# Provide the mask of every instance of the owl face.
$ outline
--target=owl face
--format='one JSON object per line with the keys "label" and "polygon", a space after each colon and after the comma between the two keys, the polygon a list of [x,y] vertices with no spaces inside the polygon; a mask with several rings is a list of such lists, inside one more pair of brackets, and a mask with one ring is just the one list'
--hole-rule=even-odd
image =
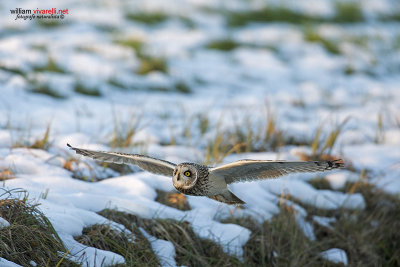
{"label": "owl face", "polygon": [[183,163],[178,165],[177,165],[175,169],[174,168],[173,179],[173,184],[178,190],[181,189],[189,189],[193,187],[196,183],[198,176],[198,172],[197,168],[193,165]]}

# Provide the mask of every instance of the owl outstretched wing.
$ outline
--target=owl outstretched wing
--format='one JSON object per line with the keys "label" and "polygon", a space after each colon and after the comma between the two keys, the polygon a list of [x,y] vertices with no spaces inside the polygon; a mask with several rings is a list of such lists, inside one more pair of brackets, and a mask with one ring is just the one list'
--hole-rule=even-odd
{"label": "owl outstretched wing", "polygon": [[174,169],[176,164],[167,161],[146,156],[137,154],[129,154],[114,152],[97,151],[72,147],[71,145],[67,144],[68,147],[73,150],[78,154],[90,157],[96,160],[120,164],[132,164],[137,166],[142,169],[150,172],[156,174],[172,177]]}
{"label": "owl outstretched wing", "polygon": [[320,172],[344,167],[344,164],[342,160],[326,161],[274,161],[252,160],[241,160],[211,169],[210,174],[224,178],[227,184],[239,182],[251,181],[278,177],[293,173],[306,172]]}

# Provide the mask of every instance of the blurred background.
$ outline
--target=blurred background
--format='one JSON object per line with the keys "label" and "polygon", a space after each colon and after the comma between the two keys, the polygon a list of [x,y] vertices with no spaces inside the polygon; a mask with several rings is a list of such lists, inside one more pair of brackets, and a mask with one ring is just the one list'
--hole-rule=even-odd
{"label": "blurred background", "polygon": [[[14,185],[23,188],[33,196],[40,196],[46,189],[55,190],[57,186],[42,180],[42,187],[34,188],[23,180],[26,174],[40,173],[35,167],[27,168],[29,149],[45,150],[50,157],[39,157],[46,162],[51,157],[60,158],[62,169],[67,170],[74,179],[95,182],[136,172],[135,168],[98,164],[84,159],[76,161],[66,151],[66,143],[87,148],[149,154],[175,162],[194,161],[212,166],[244,158],[298,160],[327,160],[343,158],[346,164],[345,170],[330,175],[297,176],[272,189],[274,181],[261,182],[262,191],[253,191],[259,184],[234,185],[232,190],[250,205],[238,212],[234,207],[216,221],[237,224],[252,231],[239,262],[232,256],[221,256],[218,264],[287,265],[317,264],[388,265],[400,264],[400,244],[386,235],[399,223],[400,159],[400,2],[396,0],[323,0],[281,1],[242,0],[224,1],[193,0],[103,1],[1,1],[0,9],[0,178],[4,180],[23,179]],[[196,206],[197,199],[176,194],[171,186],[156,182],[148,186],[156,193],[148,198],[176,209],[193,210],[210,208],[211,199]],[[357,196],[353,206],[337,202],[329,208],[307,198],[308,191],[290,182],[296,180],[313,188],[315,195],[331,201],[337,192],[344,198]],[[50,9],[69,9],[63,19],[31,18],[20,10]],[[189,253],[177,247],[177,263],[186,265],[209,264],[217,257],[200,253],[186,262],[182,255]],[[330,248],[339,248],[339,261],[327,260],[319,253]],[[313,249],[298,251],[291,248],[305,242]],[[315,215],[333,219],[324,226]],[[160,239],[179,242],[159,233],[151,232]],[[296,238],[286,240],[281,234],[291,232]],[[315,227],[311,236],[303,233],[307,227]],[[14,153],[21,153],[21,162],[11,157]],[[253,252],[255,247],[260,247],[261,239],[265,250]],[[294,223],[279,227],[294,216]],[[278,209],[264,209],[267,202]],[[106,207],[102,206],[88,210],[98,212]],[[258,192],[259,197],[249,197],[249,192]],[[256,218],[261,216],[261,223],[248,222]],[[295,218],[303,213],[303,223]]]}

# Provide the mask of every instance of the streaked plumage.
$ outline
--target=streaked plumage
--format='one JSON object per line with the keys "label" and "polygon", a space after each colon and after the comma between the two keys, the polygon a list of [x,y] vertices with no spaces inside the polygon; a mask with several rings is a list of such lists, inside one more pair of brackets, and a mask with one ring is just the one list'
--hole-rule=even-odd
{"label": "streaked plumage", "polygon": [[157,174],[172,177],[174,187],[184,194],[209,197],[218,201],[230,204],[245,204],[227,188],[227,184],[232,183],[274,178],[292,173],[307,172],[320,172],[344,167],[342,160],[326,161],[279,161],[257,160],[241,160],[218,167],[213,168],[193,163],[181,163],[177,165],[167,161],[137,154],[129,154],[113,152],[96,151],[77,148],[67,145],[78,154],[90,157],[96,160],[121,164],[126,163],[136,165],[142,169]]}

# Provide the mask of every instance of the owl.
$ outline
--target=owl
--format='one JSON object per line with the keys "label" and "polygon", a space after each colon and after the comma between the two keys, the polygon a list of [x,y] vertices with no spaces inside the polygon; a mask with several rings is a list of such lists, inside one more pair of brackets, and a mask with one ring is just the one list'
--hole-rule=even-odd
{"label": "owl", "polygon": [[163,160],[143,155],[112,152],[97,151],[77,148],[67,144],[67,146],[78,154],[90,157],[96,160],[120,164],[126,163],[135,165],[144,170],[156,174],[171,177],[174,187],[179,191],[186,195],[205,196],[218,201],[229,204],[246,204],[228,189],[227,185],[232,183],[259,180],[273,178],[293,173],[306,172],[321,172],[344,167],[343,160],[323,161],[282,161],[260,160],[251,160],[247,159],[238,161],[217,167],[210,167],[194,163],[187,162],[176,164]]}

